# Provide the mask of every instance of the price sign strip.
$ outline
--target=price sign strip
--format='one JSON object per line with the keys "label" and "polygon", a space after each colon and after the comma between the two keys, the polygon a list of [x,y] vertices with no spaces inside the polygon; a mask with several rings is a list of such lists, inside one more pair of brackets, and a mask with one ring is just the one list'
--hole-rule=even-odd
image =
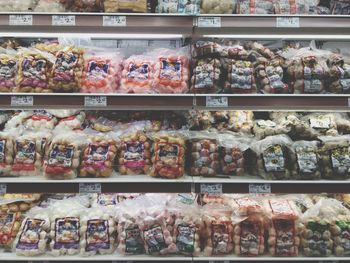
{"label": "price sign strip", "polygon": [[[12,26],[32,26],[33,24],[33,15],[9,15],[9,25]],[[8,0],[10,1],[12,0]]]}
{"label": "price sign strip", "polygon": [[18,95],[20,96],[11,96],[11,106],[14,107],[30,107],[34,105],[34,97],[32,96],[23,95],[25,96]]}
{"label": "price sign strip", "polygon": [[85,96],[84,99],[84,106],[87,107],[107,107],[108,103],[107,102],[107,96]]}
{"label": "price sign strip", "polygon": [[75,26],[76,24],[76,17],[73,15],[53,15],[52,18],[52,26]]}
{"label": "price sign strip", "polygon": [[100,183],[79,183],[79,193],[83,194],[100,193],[102,192],[102,187]]}

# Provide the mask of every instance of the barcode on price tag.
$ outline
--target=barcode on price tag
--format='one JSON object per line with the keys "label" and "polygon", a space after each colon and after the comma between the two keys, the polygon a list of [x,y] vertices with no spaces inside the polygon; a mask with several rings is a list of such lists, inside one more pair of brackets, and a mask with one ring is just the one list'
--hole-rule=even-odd
{"label": "barcode on price tag", "polygon": [[55,26],[75,26],[76,24],[76,20],[74,15],[53,15],[52,18],[52,25]]}
{"label": "barcode on price tag", "polygon": [[31,15],[10,15],[9,18],[9,25],[12,26],[29,26],[33,25],[33,16]]}
{"label": "barcode on price tag", "polygon": [[276,27],[281,28],[299,28],[300,26],[300,24],[299,17],[277,17],[276,20]]}
{"label": "barcode on price tag", "polygon": [[107,107],[107,97],[105,96],[85,96],[85,101],[84,103],[85,107]]}
{"label": "barcode on price tag", "polygon": [[7,184],[0,184],[0,194],[6,194],[7,190]]}
{"label": "barcode on price tag", "polygon": [[103,26],[108,27],[125,27],[126,25],[126,16],[103,16]]}
{"label": "barcode on price tag", "polygon": [[96,193],[101,193],[101,190],[102,188],[100,183],[80,183],[79,186],[79,193],[83,194]]}
{"label": "barcode on price tag", "polygon": [[23,106],[33,106],[34,102],[34,100],[33,96],[11,96],[11,105],[12,107]]}
{"label": "barcode on price tag", "polygon": [[249,193],[254,194],[266,194],[271,193],[271,184],[249,184]]}
{"label": "barcode on price tag", "polygon": [[214,184],[201,184],[200,186],[200,190],[202,194],[217,195],[219,195],[223,193],[223,189],[222,184],[218,183]]}
{"label": "barcode on price tag", "polygon": [[213,27],[220,28],[221,26],[221,17],[198,17],[197,24],[198,27]]}
{"label": "barcode on price tag", "polygon": [[228,107],[228,97],[224,96],[207,96],[206,99],[206,107]]}

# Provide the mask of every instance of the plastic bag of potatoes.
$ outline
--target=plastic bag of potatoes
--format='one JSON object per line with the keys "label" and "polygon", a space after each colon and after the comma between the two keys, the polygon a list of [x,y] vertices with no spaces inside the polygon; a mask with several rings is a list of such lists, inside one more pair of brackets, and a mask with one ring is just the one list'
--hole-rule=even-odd
{"label": "plastic bag of potatoes", "polygon": [[331,229],[330,230],[332,234],[334,242],[334,254],[338,257],[344,256],[348,256],[350,253],[350,246],[349,248],[350,240],[349,234],[350,224],[350,216],[349,214],[347,215],[340,215],[335,219],[333,220]]}
{"label": "plastic bag of potatoes", "polygon": [[276,14],[308,14],[309,12],[309,6],[307,2],[307,0],[278,0],[280,1],[275,1],[274,5],[274,9]]}
{"label": "plastic bag of potatoes", "polygon": [[14,0],[10,1],[4,0],[0,0],[0,5],[2,9],[2,12],[25,12],[33,10],[34,6],[35,8],[36,1],[34,0]]}
{"label": "plastic bag of potatoes", "polygon": [[256,139],[260,140],[265,138],[268,136],[283,134],[287,135],[290,131],[290,127],[282,125],[270,120],[255,120],[253,130],[253,135],[254,133]]}
{"label": "plastic bag of potatoes", "polygon": [[331,0],[330,3],[330,8],[331,14],[342,15],[349,15],[350,13],[350,2],[347,0]]}
{"label": "plastic bag of potatoes", "polygon": [[64,2],[61,0],[39,0],[34,10],[36,12],[65,12],[66,10],[65,5],[61,2]]}
{"label": "plastic bag of potatoes", "polygon": [[273,14],[274,12],[274,1],[272,0],[238,0],[237,3],[237,10],[236,10],[238,14]]}
{"label": "plastic bag of potatoes", "polygon": [[1,162],[0,169],[0,176],[6,176],[10,175],[10,173],[12,166],[13,162],[14,146],[14,139],[13,135],[9,132],[0,132],[0,151],[1,149],[0,156],[0,164]]}
{"label": "plastic bag of potatoes", "polygon": [[149,0],[104,0],[104,6],[105,12],[128,12],[147,13],[149,10]]}
{"label": "plastic bag of potatoes", "polygon": [[232,14],[235,12],[237,0],[201,0],[200,11],[201,14]]}
{"label": "plastic bag of potatoes", "polygon": [[221,89],[220,81],[221,73],[221,61],[216,58],[204,58],[202,59],[198,59],[194,62],[195,64],[193,68],[193,75],[191,79],[191,91],[194,93],[219,93]]}
{"label": "plastic bag of potatoes", "polygon": [[3,92],[11,92],[16,86],[16,79],[18,63],[18,60],[16,56],[16,51],[12,49],[8,49],[0,48],[0,91]]}
{"label": "plastic bag of potatoes", "polygon": [[328,90],[332,93],[350,93],[350,67],[349,63],[346,63],[344,59],[339,55],[333,54],[328,58],[327,63],[329,70],[329,78],[327,78]]}
{"label": "plastic bag of potatoes", "polygon": [[99,12],[103,11],[103,0],[83,0],[85,1],[79,0],[63,0],[65,3],[67,9],[73,12]]}
{"label": "plastic bag of potatoes", "polygon": [[158,0],[158,4],[156,8],[156,12],[163,13],[175,13],[184,14],[182,13],[189,14],[194,14],[198,13],[198,10],[199,0],[169,0]]}
{"label": "plastic bag of potatoes", "polygon": [[24,124],[26,128],[38,130],[42,129],[47,130],[53,130],[58,121],[56,117],[50,113],[45,110],[34,110],[33,114],[26,120]]}

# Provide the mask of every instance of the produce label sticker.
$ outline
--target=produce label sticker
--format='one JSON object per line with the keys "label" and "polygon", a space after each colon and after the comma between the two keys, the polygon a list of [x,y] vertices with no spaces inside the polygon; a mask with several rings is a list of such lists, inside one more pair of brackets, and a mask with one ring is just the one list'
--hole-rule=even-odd
{"label": "produce label sticker", "polygon": [[144,253],[144,244],[141,235],[141,230],[136,225],[136,227],[125,229],[125,252],[131,254],[140,254]]}
{"label": "produce label sticker", "polygon": [[124,146],[125,152],[123,158],[124,156],[124,164],[127,168],[132,169],[143,169],[146,163],[144,159],[144,143],[139,141],[128,141],[130,142],[125,142]]}
{"label": "produce label sticker", "polygon": [[31,218],[26,220],[25,224],[24,229],[20,235],[19,240],[16,246],[17,249],[28,250],[37,250],[38,248],[39,243],[40,239],[40,234],[42,230],[42,226],[45,222],[45,220],[37,219],[31,219]]}
{"label": "produce label sticker", "polygon": [[197,19],[197,23],[198,27],[211,27],[220,28],[221,26],[221,17],[198,17]]}
{"label": "produce label sticker", "polygon": [[33,106],[34,102],[34,97],[32,96],[11,96],[11,105],[12,107],[23,106]]}
{"label": "produce label sticker", "polygon": [[300,26],[300,22],[299,17],[277,17],[276,20],[276,27],[279,28],[299,28]]}
{"label": "produce label sticker", "polygon": [[150,228],[143,231],[144,240],[148,247],[148,253],[151,254],[160,252],[162,250],[167,247],[165,241],[163,233],[161,226],[157,225],[154,225],[154,226]]}
{"label": "produce label sticker", "polygon": [[76,24],[76,20],[74,15],[53,15],[52,18],[52,26],[75,26]]}
{"label": "produce label sticker", "polygon": [[228,97],[224,96],[207,96],[206,99],[206,107],[228,107]]}
{"label": "produce label sticker", "polygon": [[100,249],[110,249],[110,244],[109,227],[108,220],[92,219],[94,220],[88,220],[87,226],[86,237],[86,245],[85,250],[88,252],[92,251],[96,251]]}
{"label": "produce label sticker", "polygon": [[64,218],[56,218],[55,223],[55,231],[54,244],[53,249],[79,249],[80,243],[80,223],[79,218],[73,217],[66,217]]}
{"label": "produce label sticker", "polygon": [[107,107],[107,97],[105,96],[85,96],[85,98],[84,103],[85,107]]}
{"label": "produce label sticker", "polygon": [[249,184],[249,193],[252,194],[267,194],[271,193],[271,184],[267,184],[269,183],[265,184]]}
{"label": "produce label sticker", "polygon": [[100,194],[101,192],[102,187],[100,183],[80,183],[79,186],[79,193],[82,194],[87,194],[96,193]]}
{"label": "produce label sticker", "polygon": [[193,253],[194,251],[195,234],[196,230],[194,226],[192,226],[185,224],[180,224],[182,225],[178,225],[177,230],[178,234],[176,238],[176,244],[178,251],[185,253]]}
{"label": "produce label sticker", "polygon": [[106,27],[125,27],[126,25],[126,16],[103,16],[103,26]]}
{"label": "produce label sticker", "polygon": [[316,154],[313,150],[306,147],[296,147],[296,154],[298,167],[300,172],[306,174],[308,174],[316,172],[318,164],[318,158]]}
{"label": "produce label sticker", "polygon": [[201,184],[200,186],[201,194],[217,195],[221,195],[223,193],[223,189],[222,184],[218,183],[216,184]]}
{"label": "produce label sticker", "polygon": [[[12,26],[32,26],[33,24],[33,16],[31,15],[10,15],[9,18],[9,25]],[[10,1],[12,0],[8,0]]]}

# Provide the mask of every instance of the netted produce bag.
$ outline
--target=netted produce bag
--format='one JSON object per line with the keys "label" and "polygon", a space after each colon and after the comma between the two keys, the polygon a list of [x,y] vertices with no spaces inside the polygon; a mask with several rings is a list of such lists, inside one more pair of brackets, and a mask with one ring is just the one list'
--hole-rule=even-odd
{"label": "netted produce bag", "polygon": [[265,120],[259,119],[261,120],[255,120],[253,130],[253,135],[254,133],[256,139],[260,140],[265,138],[268,136],[283,134],[287,135],[290,131],[290,127],[281,124],[277,124],[276,122],[269,120]]}
{"label": "netted produce bag", "polygon": [[53,65],[55,62],[55,58],[52,54],[33,48],[22,48],[18,50],[19,63],[17,75],[16,86],[14,90],[16,92],[36,92],[40,93],[53,92],[53,91],[49,86],[50,73]]}
{"label": "netted produce bag", "polygon": [[202,58],[209,57],[219,57],[223,52],[223,47],[218,43],[213,41],[205,40],[197,40],[192,46],[192,56],[196,58],[204,57]]}
{"label": "netted produce bag", "polygon": [[344,61],[344,60],[341,56],[334,54],[327,60],[327,64],[329,68],[329,77],[327,80],[328,85],[327,90],[332,93],[350,93],[350,65]]}
{"label": "netted produce bag", "polygon": [[115,249],[115,245],[116,227],[114,219],[112,217],[111,209],[101,208],[92,208],[88,209],[81,215],[80,240],[80,254],[85,257],[93,256],[97,254],[112,254]]}
{"label": "netted produce bag", "polygon": [[237,0],[202,0],[201,2],[200,9],[200,13],[203,14],[231,14],[235,13]]}
{"label": "netted produce bag", "polygon": [[160,132],[152,135],[151,137],[154,143],[153,146],[154,153],[152,159],[152,166],[148,174],[153,177],[160,177],[170,179],[176,179],[184,176],[185,156],[185,136],[181,133],[174,131],[167,132]]}
{"label": "netted produce bag", "polygon": [[73,12],[99,12],[103,11],[103,0],[64,0],[67,9]]}
{"label": "netted produce bag", "polygon": [[319,150],[321,169],[322,167],[322,177],[325,179],[346,179],[350,177],[350,158],[349,145],[350,141],[348,136],[337,136],[333,137],[329,136],[321,136],[320,139],[322,143]]}
{"label": "netted produce bag", "polygon": [[232,222],[230,217],[232,213],[232,211],[230,207],[224,205],[212,204],[208,204],[203,207],[202,212],[202,218],[204,225],[202,236],[204,243],[203,242],[204,247],[203,252],[205,256],[214,256],[231,254],[234,248],[233,237],[233,227]]}
{"label": "netted produce bag", "polygon": [[319,146],[319,141],[295,141],[292,146],[295,154],[292,159],[293,166],[292,168],[293,178],[298,178],[304,180],[317,180],[321,179],[321,169],[319,153],[318,154]]}
{"label": "netted produce bag", "polygon": [[214,177],[220,175],[220,162],[218,142],[217,137],[215,133],[203,132],[191,132],[189,135],[191,151],[190,171],[190,175],[195,176]]}
{"label": "netted produce bag", "polygon": [[280,1],[275,1],[274,5],[274,9],[276,14],[282,14],[286,15],[291,14],[308,14],[309,12],[309,8],[308,1],[306,0],[278,0]]}
{"label": "netted produce bag", "polygon": [[8,49],[0,48],[0,92],[11,92],[16,86],[16,79],[18,64],[18,60],[16,56],[16,51],[12,49]]}
{"label": "netted produce bag", "polygon": [[221,90],[220,80],[221,74],[221,61],[216,58],[205,58],[201,59],[197,59],[194,63],[193,71],[193,75],[191,81],[191,91],[194,93],[219,93]]}
{"label": "netted produce bag", "polygon": [[119,88],[117,93],[141,93],[139,94],[148,93],[153,93],[153,83],[155,75],[155,61],[154,57],[147,55],[134,55],[123,61],[123,67],[120,90]]}
{"label": "netted produce bag", "polygon": [[276,180],[283,180],[292,179],[293,174],[290,171],[293,152],[292,147],[292,141],[288,136],[284,135],[278,135],[274,136],[269,136],[264,139],[257,142],[252,145],[252,148],[257,155],[257,162],[258,174],[265,179]]}
{"label": "netted produce bag", "polygon": [[333,237],[334,243],[334,254],[338,257],[345,256],[349,256],[350,254],[350,245],[349,247],[350,241],[349,231],[350,227],[350,215],[348,214],[346,215],[339,215],[332,223],[331,232]]}
{"label": "netted produce bag", "polygon": [[291,257],[298,256],[299,252],[298,250],[300,243],[300,239],[298,233],[298,221],[300,213],[298,209],[292,201],[284,198],[275,197],[264,200],[264,206],[269,222],[268,235],[269,233],[268,242],[268,249],[271,256],[284,257]]}
{"label": "netted produce bag", "polygon": [[330,10],[331,14],[340,15],[349,15],[350,13],[350,2],[347,0],[331,0],[330,3]]}
{"label": "netted produce bag", "polygon": [[14,151],[14,143],[15,137],[9,132],[0,132],[0,176],[9,176],[12,168]]}
{"label": "netted produce bag", "polygon": [[86,137],[82,134],[66,130],[61,130],[61,134],[54,137],[46,153],[43,167],[44,171],[44,175],[49,179],[59,179],[57,180],[72,179],[77,177],[78,172],[78,168],[80,165],[81,156],[81,152],[83,147],[86,143]]}
{"label": "netted produce bag", "polygon": [[[335,249],[335,254],[339,255],[346,250],[344,248],[339,242],[339,238],[343,238],[339,235],[343,234],[342,228],[338,226],[342,224],[341,220],[342,216],[348,216],[349,212],[338,200],[325,198],[321,198],[318,202],[301,216],[301,222],[299,231],[301,239],[301,246],[304,256],[322,257],[329,256],[332,254],[333,249]],[[344,244],[349,242],[347,237]]]}
{"label": "netted produce bag", "polygon": [[107,50],[91,49],[86,52],[84,59],[85,63],[82,77],[81,88],[81,92],[90,93],[111,93],[116,91],[119,87],[120,76],[122,71],[121,67],[122,59],[121,55],[117,52],[113,50]]}
{"label": "netted produce bag", "polygon": [[35,12],[65,12],[66,10],[65,5],[62,3],[65,1],[59,0],[39,0],[37,4],[34,9]]}
{"label": "netted produce bag", "polygon": [[169,13],[188,14],[197,14],[198,12],[199,4],[199,0],[158,0],[158,4],[156,8],[156,12],[161,13]]}
{"label": "netted produce bag", "polygon": [[23,256],[30,257],[42,255],[46,253],[46,247],[49,236],[50,226],[51,226],[49,213],[48,209],[39,207],[33,207],[27,214],[22,222],[21,227],[13,244],[13,251],[19,256]]}
{"label": "netted produce bag", "polygon": [[3,12],[24,12],[31,11],[34,9],[36,2],[35,0],[11,0],[13,1],[0,0],[0,5],[2,9]]}
{"label": "netted produce bag", "polygon": [[274,14],[274,1],[272,0],[238,0],[237,3],[237,8],[236,13],[239,14]]}
{"label": "netted produce bag", "polygon": [[234,245],[234,254],[241,256],[258,256],[263,254],[265,250],[265,246],[264,242],[265,238],[266,218],[264,214],[264,210],[262,206],[253,198],[249,197],[242,197],[240,198],[234,199],[231,203],[234,212],[232,216],[232,221],[234,225],[233,237]]}
{"label": "netted produce bag", "polygon": [[42,129],[47,130],[52,130],[54,129],[56,124],[57,124],[57,118],[49,112],[45,110],[34,110],[31,115],[24,123],[25,127],[28,129],[33,129],[38,130]]}
{"label": "netted produce bag", "polygon": [[105,12],[129,12],[142,13],[146,13],[149,11],[149,7],[150,1],[148,0],[104,0],[104,8]]}
{"label": "netted produce bag", "polygon": [[189,74],[189,51],[185,48],[176,50],[162,49],[157,49],[153,51],[154,55],[156,59],[155,68],[155,76],[153,88],[156,93],[185,93],[189,90],[188,86]]}

